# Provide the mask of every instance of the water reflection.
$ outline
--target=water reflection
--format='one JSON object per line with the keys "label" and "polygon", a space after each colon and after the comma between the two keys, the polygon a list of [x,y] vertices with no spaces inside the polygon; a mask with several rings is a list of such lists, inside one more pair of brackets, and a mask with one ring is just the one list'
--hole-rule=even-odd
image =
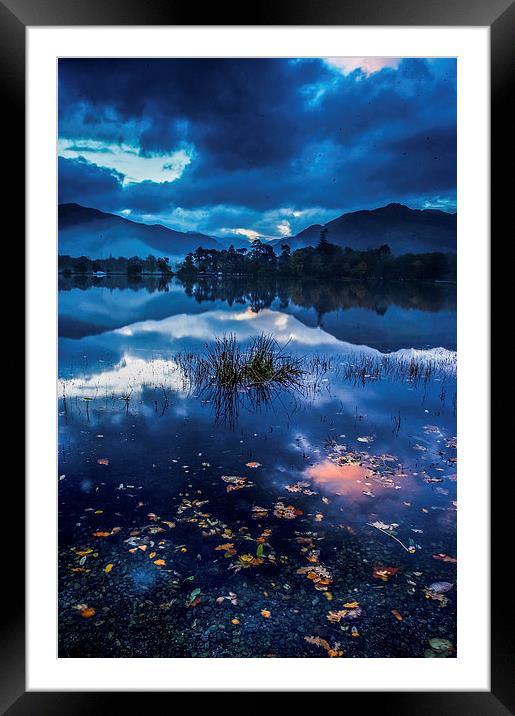
{"label": "water reflection", "polygon": [[255,314],[265,309],[273,310],[285,316],[290,315],[307,327],[318,328],[337,339],[356,344],[364,344],[385,351],[396,350],[402,347],[443,347],[456,350],[456,292],[455,285],[372,281],[365,282],[341,281],[312,282],[228,280],[204,280],[184,284],[175,279],[166,282],[165,292],[158,277],[144,278],[139,284],[129,283],[126,276],[115,276],[101,279],[85,276],[79,279],[75,277],[60,277],[60,335],[78,338],[138,322],[161,319],[181,314],[196,315],[216,309],[241,308]]}
{"label": "water reflection", "polygon": [[[433,582],[455,583],[456,487],[454,310],[451,289],[433,287],[436,296],[424,298],[427,287],[385,300],[386,293],[405,289],[386,287],[373,299],[371,287],[348,286],[332,297],[327,287],[257,286],[184,285],[171,281],[167,292],[143,287],[68,287],[60,293],[59,384],[59,524],[60,656],[317,656],[304,636],[319,636],[341,644],[348,657],[423,656],[428,637],[441,636],[455,643],[456,595],[446,592],[447,604],[426,596],[423,589]],[[292,390],[274,386],[235,385],[229,390],[186,369],[184,355],[204,356],[214,337],[231,331],[243,345],[259,333],[269,333],[307,368],[302,382]],[[352,638],[345,620],[334,624],[327,619],[328,610],[353,600],[360,603],[359,638]],[[102,628],[76,614],[76,604],[89,604],[102,617]],[[328,574],[323,595],[306,576],[305,566]],[[378,563],[398,570],[385,584],[372,575]],[[432,365],[429,374],[410,371],[410,360]],[[407,546],[415,543],[413,554],[389,537],[389,531]],[[393,607],[403,613],[402,623],[391,617]],[[271,611],[265,628],[261,610]],[[377,522],[387,526],[382,532],[370,526]],[[225,598],[236,593],[237,605]]]}
{"label": "water reflection", "polygon": [[309,467],[306,471],[306,475],[313,479],[314,483],[323,487],[337,495],[341,495],[359,497],[366,488],[364,481],[372,476],[372,471],[358,464],[354,464],[338,465],[328,460],[324,460]]}

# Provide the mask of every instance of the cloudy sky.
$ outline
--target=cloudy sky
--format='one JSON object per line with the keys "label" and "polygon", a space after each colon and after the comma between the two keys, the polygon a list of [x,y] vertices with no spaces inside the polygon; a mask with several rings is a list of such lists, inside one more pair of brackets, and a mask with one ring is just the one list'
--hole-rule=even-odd
{"label": "cloudy sky", "polygon": [[59,202],[75,202],[148,223],[162,223],[180,231],[195,230],[223,237],[235,235],[270,238],[293,235],[312,223],[323,223],[347,211],[377,207],[393,201],[415,207],[456,211],[456,62],[452,59],[335,58],[319,59],[96,59],[59,60]]}

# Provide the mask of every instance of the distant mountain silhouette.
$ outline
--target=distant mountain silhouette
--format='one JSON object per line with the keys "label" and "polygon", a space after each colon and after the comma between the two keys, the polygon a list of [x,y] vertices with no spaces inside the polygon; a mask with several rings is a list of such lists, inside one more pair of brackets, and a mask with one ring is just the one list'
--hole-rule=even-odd
{"label": "distant mountain silhouette", "polygon": [[456,252],[456,214],[430,209],[422,210],[412,209],[400,203],[393,203],[373,210],[363,210],[344,214],[323,226],[319,224],[311,225],[295,236],[284,240],[280,239],[273,243],[276,247],[286,243],[293,249],[316,245],[320,238],[320,233],[323,228],[327,229],[326,237],[329,242],[342,247],[349,247],[356,250],[365,250],[388,244],[393,254],[398,255],[407,253],[444,252]]}
{"label": "distant mountain silhouette", "polygon": [[59,253],[77,256],[85,255],[91,258],[105,258],[109,256],[134,256],[145,257],[149,254],[174,258],[181,257],[200,246],[219,249],[224,247],[213,237],[194,232],[179,232],[158,224],[143,224],[116,215],[73,203],[59,204],[58,210],[59,228]]}

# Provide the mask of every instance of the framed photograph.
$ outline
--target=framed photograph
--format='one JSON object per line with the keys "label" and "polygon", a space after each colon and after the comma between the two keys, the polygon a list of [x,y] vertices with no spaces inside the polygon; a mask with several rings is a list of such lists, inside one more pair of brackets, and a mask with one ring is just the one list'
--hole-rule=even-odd
{"label": "framed photograph", "polygon": [[[27,303],[26,483],[10,485],[9,505],[25,505],[26,544],[9,563],[10,601],[2,637],[2,710],[8,714],[81,713],[115,708],[122,691],[143,702],[151,692],[248,693],[285,692],[337,691],[395,713],[515,714],[510,611],[505,586],[490,592],[509,570],[509,543],[490,528],[509,521],[509,506],[500,493],[492,512],[490,476],[490,221],[510,205],[505,184],[490,198],[490,137],[505,145],[514,115],[508,104],[514,64],[515,9],[509,1],[428,7],[419,2],[291,8],[286,2],[232,16],[219,7],[203,16],[161,2],[100,4],[1,0],[0,17],[8,166],[20,174],[25,145],[25,196],[19,181],[5,213],[25,218]],[[493,150],[495,172],[508,166],[507,153]]]}

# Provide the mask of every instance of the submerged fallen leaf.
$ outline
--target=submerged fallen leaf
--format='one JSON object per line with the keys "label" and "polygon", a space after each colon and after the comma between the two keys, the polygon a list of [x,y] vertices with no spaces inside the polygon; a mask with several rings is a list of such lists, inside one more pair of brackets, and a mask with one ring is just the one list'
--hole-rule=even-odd
{"label": "submerged fallen leaf", "polygon": [[395,575],[399,570],[399,568],[393,567],[384,567],[381,565],[376,565],[373,570],[373,577],[379,579],[386,582],[390,576]]}
{"label": "submerged fallen leaf", "polygon": [[283,502],[279,501],[274,507],[274,515],[279,518],[286,519],[293,519],[303,514],[303,512],[291,505],[286,506]]}
{"label": "submerged fallen leaf", "polygon": [[105,573],[109,573],[113,568],[114,567],[113,563],[109,563],[105,566],[104,571]]}
{"label": "submerged fallen leaf", "polygon": [[432,557],[437,560],[443,561],[443,562],[456,564],[457,563],[457,559],[443,553],[436,553],[438,554],[433,554]]}
{"label": "submerged fallen leaf", "polygon": [[400,613],[397,609],[392,609],[391,611],[393,615],[398,621],[402,621],[403,619],[402,615]]}
{"label": "submerged fallen leaf", "polygon": [[344,655],[344,652],[338,648],[340,644],[335,644],[333,649],[325,639],[320,637],[310,636],[305,636],[304,639],[309,643],[324,648],[330,658],[341,657]]}
{"label": "submerged fallen leaf", "polygon": [[240,620],[236,618],[233,618],[231,621],[232,624],[236,625],[240,624]]}
{"label": "submerged fallen leaf", "polygon": [[154,564],[158,566],[162,566],[166,564],[166,561],[163,559],[156,559],[158,560],[154,560]]}
{"label": "submerged fallen leaf", "polygon": [[437,582],[430,584],[429,589],[434,592],[441,593],[443,593],[449,591],[453,586],[453,584],[448,582]]}
{"label": "submerged fallen leaf", "polygon": [[107,458],[99,458],[97,461],[98,464],[101,465],[109,465],[109,459]]}
{"label": "submerged fallen leaf", "polygon": [[446,639],[438,638],[433,638],[428,640],[430,645],[432,649],[438,652],[452,652],[454,647],[450,641]]}
{"label": "submerged fallen leaf", "polygon": [[222,475],[221,478],[224,482],[229,483],[226,488],[226,491],[229,492],[242,489],[246,487],[253,487],[254,483],[250,482],[244,477],[234,476],[230,476]]}
{"label": "submerged fallen leaf", "polygon": [[261,466],[261,463],[252,461],[245,464],[249,468],[257,468]]}
{"label": "submerged fallen leaf", "polygon": [[86,605],[82,605],[82,608],[79,609],[79,613],[81,617],[85,618],[89,618],[93,617],[96,613],[96,610],[92,607],[90,607]]}
{"label": "submerged fallen leaf", "polygon": [[344,610],[336,611],[329,611],[326,617],[328,621],[333,622],[339,623],[347,614],[348,613],[346,609],[342,609]]}
{"label": "submerged fallen leaf", "polygon": [[261,616],[265,618],[269,618],[271,616],[271,612],[265,609],[264,609],[260,611],[261,615]]}
{"label": "submerged fallen leaf", "polygon": [[439,591],[435,591],[430,588],[424,588],[423,591],[426,599],[430,599],[438,602],[440,607],[442,608],[446,606],[449,600],[444,594]]}

